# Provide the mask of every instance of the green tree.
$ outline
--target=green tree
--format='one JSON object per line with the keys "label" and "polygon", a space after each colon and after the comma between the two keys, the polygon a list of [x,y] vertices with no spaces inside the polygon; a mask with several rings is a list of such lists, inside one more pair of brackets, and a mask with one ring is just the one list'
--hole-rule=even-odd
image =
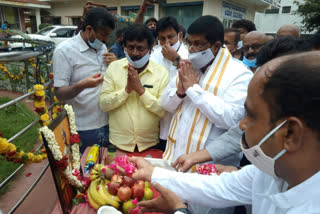
{"label": "green tree", "polygon": [[303,2],[295,1],[294,3],[298,5],[298,10],[297,8],[296,14],[300,15],[301,16],[303,20],[302,19],[303,28],[308,31],[312,31],[315,29],[320,28],[320,0],[304,0]]}

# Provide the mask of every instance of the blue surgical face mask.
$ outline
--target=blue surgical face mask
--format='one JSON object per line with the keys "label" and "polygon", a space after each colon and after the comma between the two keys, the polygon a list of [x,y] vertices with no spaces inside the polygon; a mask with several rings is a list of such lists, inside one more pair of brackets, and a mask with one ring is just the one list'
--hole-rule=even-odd
{"label": "blue surgical face mask", "polygon": [[88,36],[88,42],[91,47],[97,50],[100,50],[104,44],[105,43],[101,42],[98,38],[97,40],[96,36],[94,32],[95,38],[94,42],[91,42]]}
{"label": "blue surgical face mask", "polygon": [[254,68],[257,67],[256,62],[256,58],[252,60],[247,59],[244,55],[243,62],[246,66]]}
{"label": "blue surgical face mask", "polygon": [[125,55],[129,63],[133,65],[134,68],[141,68],[146,65],[146,63],[149,61],[150,55],[148,51],[147,54],[145,56],[138,60],[134,61],[131,58],[125,50],[124,53],[125,51]]}

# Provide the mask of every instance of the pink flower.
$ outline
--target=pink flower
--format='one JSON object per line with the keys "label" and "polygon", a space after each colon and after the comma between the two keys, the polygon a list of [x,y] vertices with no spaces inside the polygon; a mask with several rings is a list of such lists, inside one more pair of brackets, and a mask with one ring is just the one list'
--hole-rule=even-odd
{"label": "pink flower", "polygon": [[132,202],[133,205],[137,205],[138,201],[138,198],[135,198]]}
{"label": "pink flower", "polygon": [[138,206],[135,208],[134,208],[130,214],[140,214],[140,207]]}
{"label": "pink flower", "polygon": [[28,177],[33,173],[26,173],[25,176]]}
{"label": "pink flower", "polygon": [[105,173],[106,173],[106,168],[102,168],[102,172]]}

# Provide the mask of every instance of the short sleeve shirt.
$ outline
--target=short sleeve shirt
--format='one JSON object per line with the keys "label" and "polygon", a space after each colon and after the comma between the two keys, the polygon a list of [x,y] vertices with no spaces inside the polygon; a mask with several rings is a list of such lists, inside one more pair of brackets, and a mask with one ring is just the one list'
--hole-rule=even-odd
{"label": "short sleeve shirt", "polygon": [[[79,82],[79,81],[96,73],[101,72],[103,76],[106,70],[106,65],[103,61],[103,54],[107,52],[107,48],[104,46],[99,50],[97,51],[89,47],[82,38],[79,32],[77,36],[65,41],[58,45],[54,52],[53,59],[54,87],[72,86]],[[85,89],[75,97],[72,99],[64,101],[68,104],[71,104],[75,113],[76,125],[78,131],[90,130],[100,128],[108,124],[108,115],[106,112],[102,112],[99,107],[99,95],[102,84],[94,88],[89,88]]]}

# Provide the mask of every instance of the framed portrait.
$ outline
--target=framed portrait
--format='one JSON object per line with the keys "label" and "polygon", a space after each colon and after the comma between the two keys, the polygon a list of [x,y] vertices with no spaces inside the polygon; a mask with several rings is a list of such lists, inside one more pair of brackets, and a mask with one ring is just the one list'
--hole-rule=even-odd
{"label": "framed portrait", "polygon": [[[72,207],[72,200],[76,193],[75,190],[61,171],[57,167],[57,166],[47,142],[43,134],[42,133],[42,137],[46,149],[50,166],[59,198],[60,203],[64,214],[68,214]],[[57,142],[60,147],[60,151],[62,155],[68,157],[68,167],[72,167],[73,162],[72,157],[72,153],[70,141],[70,129],[68,117],[66,110],[64,110],[51,122],[48,128],[54,132],[55,138]]]}

